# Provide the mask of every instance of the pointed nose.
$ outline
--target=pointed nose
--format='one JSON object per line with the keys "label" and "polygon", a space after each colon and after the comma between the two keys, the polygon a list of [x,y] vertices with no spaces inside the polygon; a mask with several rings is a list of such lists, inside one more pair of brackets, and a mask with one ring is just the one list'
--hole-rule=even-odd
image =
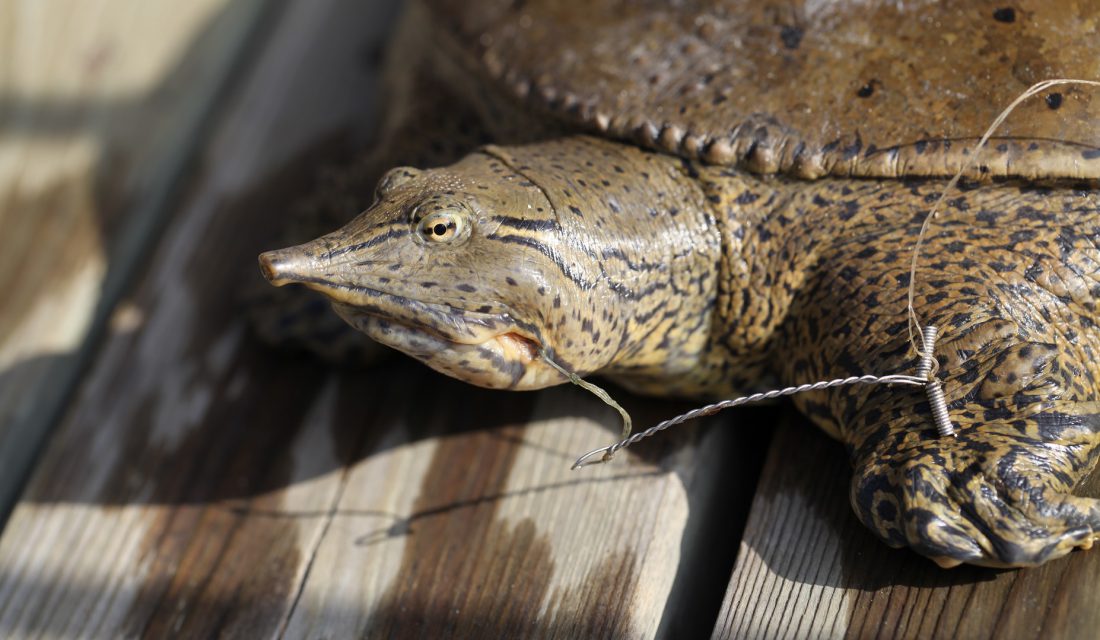
{"label": "pointed nose", "polygon": [[276,286],[282,286],[289,283],[300,282],[307,277],[312,261],[312,255],[304,251],[299,247],[291,247],[284,249],[269,251],[261,254],[258,259],[261,271],[265,278]]}

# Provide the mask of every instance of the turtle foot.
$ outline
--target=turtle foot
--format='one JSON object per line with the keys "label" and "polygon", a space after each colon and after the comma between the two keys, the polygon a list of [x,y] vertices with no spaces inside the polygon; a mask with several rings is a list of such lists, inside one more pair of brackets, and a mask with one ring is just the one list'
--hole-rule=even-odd
{"label": "turtle foot", "polygon": [[964,563],[995,567],[1031,567],[1065,555],[1075,548],[1089,549],[1100,533],[1100,500],[1071,494],[1076,481],[1095,464],[1091,443],[1100,427],[1099,415],[1072,415],[1047,411],[1006,423],[964,424],[957,439],[940,439],[926,432],[906,449],[859,465],[851,488],[851,501],[862,521],[892,546],[908,546],[946,568]]}

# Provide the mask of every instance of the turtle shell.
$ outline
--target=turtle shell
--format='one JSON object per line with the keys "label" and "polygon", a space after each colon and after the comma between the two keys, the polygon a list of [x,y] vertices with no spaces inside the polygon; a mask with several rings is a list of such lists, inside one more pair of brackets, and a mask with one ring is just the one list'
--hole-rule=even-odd
{"label": "turtle shell", "polygon": [[[735,164],[760,172],[784,172],[803,177],[949,175],[963,166],[978,140],[1002,109],[1034,82],[1051,78],[1100,79],[1100,3],[1096,0],[894,0],[426,0],[441,30],[451,38],[447,52],[459,52],[475,71],[540,110],[591,131],[716,164]],[[1062,85],[1022,104],[1001,128],[970,173],[1031,178],[1100,178],[1100,105],[1092,105],[1098,89]]]}

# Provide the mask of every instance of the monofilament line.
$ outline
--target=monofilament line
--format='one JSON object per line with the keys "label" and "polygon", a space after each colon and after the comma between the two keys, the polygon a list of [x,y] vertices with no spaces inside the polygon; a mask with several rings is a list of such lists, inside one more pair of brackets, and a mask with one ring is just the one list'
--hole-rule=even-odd
{"label": "monofilament line", "polygon": [[622,418],[622,437],[625,438],[631,434],[632,428],[632,419],[629,413],[603,389],[596,385],[586,381],[576,374],[567,370],[552,359],[545,349],[541,349],[539,355],[545,362],[564,376],[573,384],[585,389],[616,410]]}
{"label": "monofilament line", "polygon": [[[1052,87],[1069,84],[1100,87],[1100,82],[1096,81],[1076,79],[1051,79],[1036,83],[1010,103],[993,122],[980,139],[973,152],[950,180],[925,217],[912,253],[907,299],[908,335],[911,347],[917,356],[928,352],[924,345],[917,346],[916,336],[920,336],[923,343],[923,332],[914,305],[917,269],[921,249],[931,223],[938,213],[947,197],[955,188],[963,175],[976,163],[981,152],[995,132],[1018,106],[1027,99]],[[932,376],[936,373],[937,366],[934,362]]]}
{"label": "monofilament line", "polygon": [[[654,434],[687,421],[711,415],[729,408],[800,393],[856,384],[901,384],[926,386],[928,379],[907,375],[889,375],[885,376],[863,375],[799,385],[718,402],[699,408],[660,423],[644,431],[637,433],[614,444],[591,451],[578,458],[571,469],[579,468],[608,461],[618,451]],[[592,460],[597,454],[602,454],[598,460]]]}

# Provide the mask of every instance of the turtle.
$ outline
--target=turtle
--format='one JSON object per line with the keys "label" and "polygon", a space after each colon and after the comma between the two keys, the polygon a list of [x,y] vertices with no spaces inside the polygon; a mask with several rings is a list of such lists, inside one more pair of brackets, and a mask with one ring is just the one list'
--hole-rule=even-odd
{"label": "turtle", "polygon": [[483,387],[524,391],[564,383],[568,374],[603,377],[633,391],[661,396],[719,398],[761,388],[866,374],[914,371],[921,356],[910,347],[905,311],[911,252],[929,208],[956,171],[964,176],[926,236],[913,303],[921,318],[942,331],[935,358],[956,435],[937,435],[926,395],[880,386],[840,387],[792,397],[796,408],[845,447],[851,462],[850,502],[857,518],[890,547],[908,547],[942,566],[1032,567],[1092,544],[1100,535],[1100,501],[1073,493],[1100,455],[1100,191],[1100,152],[1093,133],[1098,112],[1088,89],[1061,85],[1023,104],[978,156],[977,141],[1004,105],[1035,81],[1048,77],[1100,78],[1100,7],[1095,3],[1025,0],[919,2],[771,0],[422,0],[409,6],[389,52],[391,107],[376,149],[340,184],[364,210],[349,210],[347,197],[326,197],[318,207],[347,223],[313,240],[260,255],[261,272],[276,286],[295,282],[324,295],[347,326],[455,378]]}

